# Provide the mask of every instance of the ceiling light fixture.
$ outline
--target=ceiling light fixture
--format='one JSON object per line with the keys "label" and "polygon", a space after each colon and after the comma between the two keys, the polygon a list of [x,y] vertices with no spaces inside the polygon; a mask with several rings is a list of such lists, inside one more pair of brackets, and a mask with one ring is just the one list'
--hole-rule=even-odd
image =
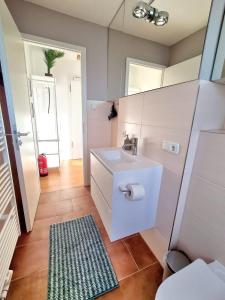
{"label": "ceiling light fixture", "polygon": [[155,8],[150,6],[149,9],[149,10],[145,18],[145,21],[151,23],[155,23],[155,19],[158,15],[158,10]]}
{"label": "ceiling light fixture", "polygon": [[167,23],[168,23],[169,16],[168,12],[164,11],[160,11],[157,9],[151,6],[151,5],[154,0],[153,0],[146,2],[147,1],[142,1],[138,2],[138,3],[133,10],[133,16],[136,18],[141,19],[145,19],[146,22],[152,23],[157,26],[163,26]]}
{"label": "ceiling light fixture", "polygon": [[147,3],[141,2],[140,1],[134,9],[133,12],[133,16],[136,18],[141,19],[146,17],[147,16],[149,7]]}
{"label": "ceiling light fixture", "polygon": [[155,0],[150,0],[152,1],[146,1],[148,2],[143,1],[139,1],[136,6],[133,10],[133,16],[136,18],[141,19],[146,17],[149,12],[149,10],[150,4]]}
{"label": "ceiling light fixture", "polygon": [[168,23],[169,16],[168,12],[164,11],[160,11],[158,14],[158,15],[155,19],[155,25],[159,26],[163,26],[167,23]]}

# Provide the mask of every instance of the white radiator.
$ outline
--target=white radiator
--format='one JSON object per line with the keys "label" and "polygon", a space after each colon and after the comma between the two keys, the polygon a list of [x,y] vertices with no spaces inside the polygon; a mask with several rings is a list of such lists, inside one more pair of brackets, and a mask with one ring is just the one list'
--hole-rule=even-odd
{"label": "white radiator", "polygon": [[16,245],[18,237],[20,234],[20,229],[15,198],[14,190],[9,159],[8,155],[7,146],[5,138],[4,129],[1,112],[0,109],[0,298],[9,271],[9,268]]}

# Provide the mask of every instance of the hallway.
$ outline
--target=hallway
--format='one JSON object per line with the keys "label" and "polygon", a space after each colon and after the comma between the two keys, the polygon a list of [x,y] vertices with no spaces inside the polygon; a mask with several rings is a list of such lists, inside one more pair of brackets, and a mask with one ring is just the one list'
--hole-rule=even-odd
{"label": "hallway", "polygon": [[[48,263],[48,247],[49,225],[53,223],[62,222],[88,214],[92,214],[96,221],[111,259],[120,284],[120,287],[111,292],[100,297],[99,299],[136,300],[153,300],[156,290],[160,283],[162,274],[162,268],[139,234],[117,241],[111,243],[90,194],[88,187],[74,187],[65,189],[61,189],[59,184],[58,190],[51,192],[45,192],[41,194],[39,205],[32,233],[22,235],[19,239],[11,266],[14,271],[13,278],[7,300],[20,300],[24,299],[35,300],[45,300],[47,291]],[[57,189],[57,176],[55,176],[55,185],[49,185],[49,189]],[[58,178],[60,184],[69,184],[62,181]]]}

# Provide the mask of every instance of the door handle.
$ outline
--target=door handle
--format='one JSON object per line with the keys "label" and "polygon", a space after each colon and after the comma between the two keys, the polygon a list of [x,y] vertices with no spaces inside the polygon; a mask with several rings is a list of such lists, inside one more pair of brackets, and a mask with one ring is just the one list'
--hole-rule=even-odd
{"label": "door handle", "polygon": [[30,132],[25,132],[15,131],[12,133],[6,133],[3,135],[8,136],[13,136],[15,137],[15,141],[17,146],[18,151],[19,149],[19,147],[22,146],[23,143],[21,139],[19,138],[29,135]]}
{"label": "door handle", "polygon": [[3,135],[8,136],[17,136],[19,138],[20,137],[24,137],[29,135],[31,133],[29,132],[23,132],[17,131],[19,132],[10,133],[6,133]]}
{"label": "door handle", "polygon": [[29,135],[30,134],[29,130],[28,132],[19,132],[19,131],[16,133],[17,137],[24,137]]}

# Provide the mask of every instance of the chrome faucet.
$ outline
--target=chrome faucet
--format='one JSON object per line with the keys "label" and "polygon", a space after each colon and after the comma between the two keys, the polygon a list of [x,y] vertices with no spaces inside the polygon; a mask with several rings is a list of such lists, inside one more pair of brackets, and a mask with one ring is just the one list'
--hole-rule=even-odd
{"label": "chrome faucet", "polygon": [[129,138],[129,143],[128,140],[128,135],[127,137],[124,141],[124,145],[121,147],[125,150],[132,150],[132,155],[137,155],[138,140],[139,139],[134,137],[130,139]]}

